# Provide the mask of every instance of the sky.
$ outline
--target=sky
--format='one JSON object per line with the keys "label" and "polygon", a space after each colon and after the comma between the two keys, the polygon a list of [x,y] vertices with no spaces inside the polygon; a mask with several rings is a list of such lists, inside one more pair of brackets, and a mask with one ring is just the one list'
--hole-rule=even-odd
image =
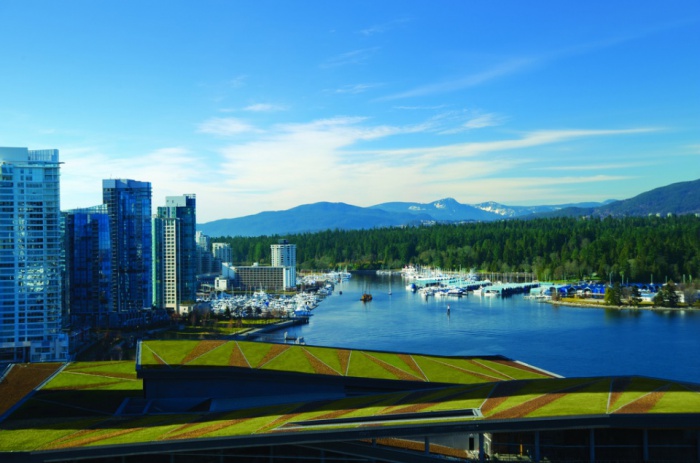
{"label": "sky", "polygon": [[401,0],[364,1],[82,0],[62,1],[0,0],[0,145],[60,150],[62,210],[100,204],[102,179],[125,178],[152,182],[152,208],[164,205],[166,196],[196,193],[198,223],[238,217],[322,201],[368,206],[395,201],[427,203],[449,197],[468,205],[492,200],[507,205],[537,205],[625,199],[661,186],[700,178],[700,2],[696,0],[640,1]]}

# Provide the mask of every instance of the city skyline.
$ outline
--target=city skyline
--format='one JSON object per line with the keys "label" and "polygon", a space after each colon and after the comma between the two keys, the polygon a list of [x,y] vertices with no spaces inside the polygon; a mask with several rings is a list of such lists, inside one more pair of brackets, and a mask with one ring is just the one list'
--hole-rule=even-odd
{"label": "city skyline", "polygon": [[197,194],[197,218],[200,223],[324,201],[366,206],[393,201],[428,202],[450,196],[465,204],[494,201],[510,205],[554,204],[629,198],[653,188],[698,178],[700,151],[700,59],[700,3],[684,0],[667,4],[625,1],[552,4],[548,2],[399,2],[331,4],[313,1],[299,5],[279,3],[153,2],[73,2],[69,4],[29,1],[0,4],[5,39],[0,67],[0,109],[4,123],[0,131],[0,145],[58,149],[61,153],[61,209],[85,208],[100,203],[102,179],[130,178],[152,183],[152,200],[159,205],[168,195]]}

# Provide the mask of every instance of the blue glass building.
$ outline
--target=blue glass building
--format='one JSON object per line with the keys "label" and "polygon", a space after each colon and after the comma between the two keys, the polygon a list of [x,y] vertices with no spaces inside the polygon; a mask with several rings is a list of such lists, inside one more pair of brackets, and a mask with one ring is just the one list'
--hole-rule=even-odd
{"label": "blue glass building", "polygon": [[103,184],[103,203],[108,209],[111,250],[110,307],[110,325],[127,326],[138,324],[142,318],[140,313],[143,309],[152,307],[152,243],[151,220],[151,183],[125,179],[104,179]]}
{"label": "blue glass building", "polygon": [[65,259],[66,267],[65,290],[65,306],[69,313],[72,327],[82,327],[105,328],[109,326],[111,270],[109,219],[106,204],[93,207],[64,211],[65,229]]}

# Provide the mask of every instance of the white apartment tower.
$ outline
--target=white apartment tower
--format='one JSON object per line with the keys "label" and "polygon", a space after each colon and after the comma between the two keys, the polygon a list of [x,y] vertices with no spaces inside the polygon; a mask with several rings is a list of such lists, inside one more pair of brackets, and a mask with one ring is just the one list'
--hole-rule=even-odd
{"label": "white apartment tower", "polygon": [[68,359],[68,339],[62,332],[61,258],[62,248],[60,222],[59,156],[57,150],[30,150],[26,148],[0,148],[0,362],[64,361]]}
{"label": "white apartment tower", "polygon": [[291,288],[296,287],[296,244],[289,244],[287,240],[282,239],[278,241],[278,244],[271,245],[271,267],[284,267],[284,284],[285,288]]}
{"label": "white apartment tower", "polygon": [[216,243],[212,243],[212,251],[213,257],[221,263],[232,263],[232,250],[230,244],[228,243],[214,242]]}

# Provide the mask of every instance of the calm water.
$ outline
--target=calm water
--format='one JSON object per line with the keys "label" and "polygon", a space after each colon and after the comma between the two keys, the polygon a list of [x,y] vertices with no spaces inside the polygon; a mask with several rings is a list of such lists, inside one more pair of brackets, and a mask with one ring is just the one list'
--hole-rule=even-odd
{"label": "calm water", "polygon": [[[309,324],[288,332],[304,337],[307,344],[314,345],[445,355],[477,355],[498,354],[528,363],[567,377],[582,376],[639,375],[700,383],[700,312],[659,313],[646,310],[630,311],[557,307],[516,296],[509,298],[487,298],[471,295],[460,298],[422,298],[419,294],[407,291],[401,277],[375,276],[353,276],[352,280],[337,285],[334,294],[326,298],[315,310]],[[368,287],[373,296],[372,302],[363,303],[359,300],[362,293]]]}

